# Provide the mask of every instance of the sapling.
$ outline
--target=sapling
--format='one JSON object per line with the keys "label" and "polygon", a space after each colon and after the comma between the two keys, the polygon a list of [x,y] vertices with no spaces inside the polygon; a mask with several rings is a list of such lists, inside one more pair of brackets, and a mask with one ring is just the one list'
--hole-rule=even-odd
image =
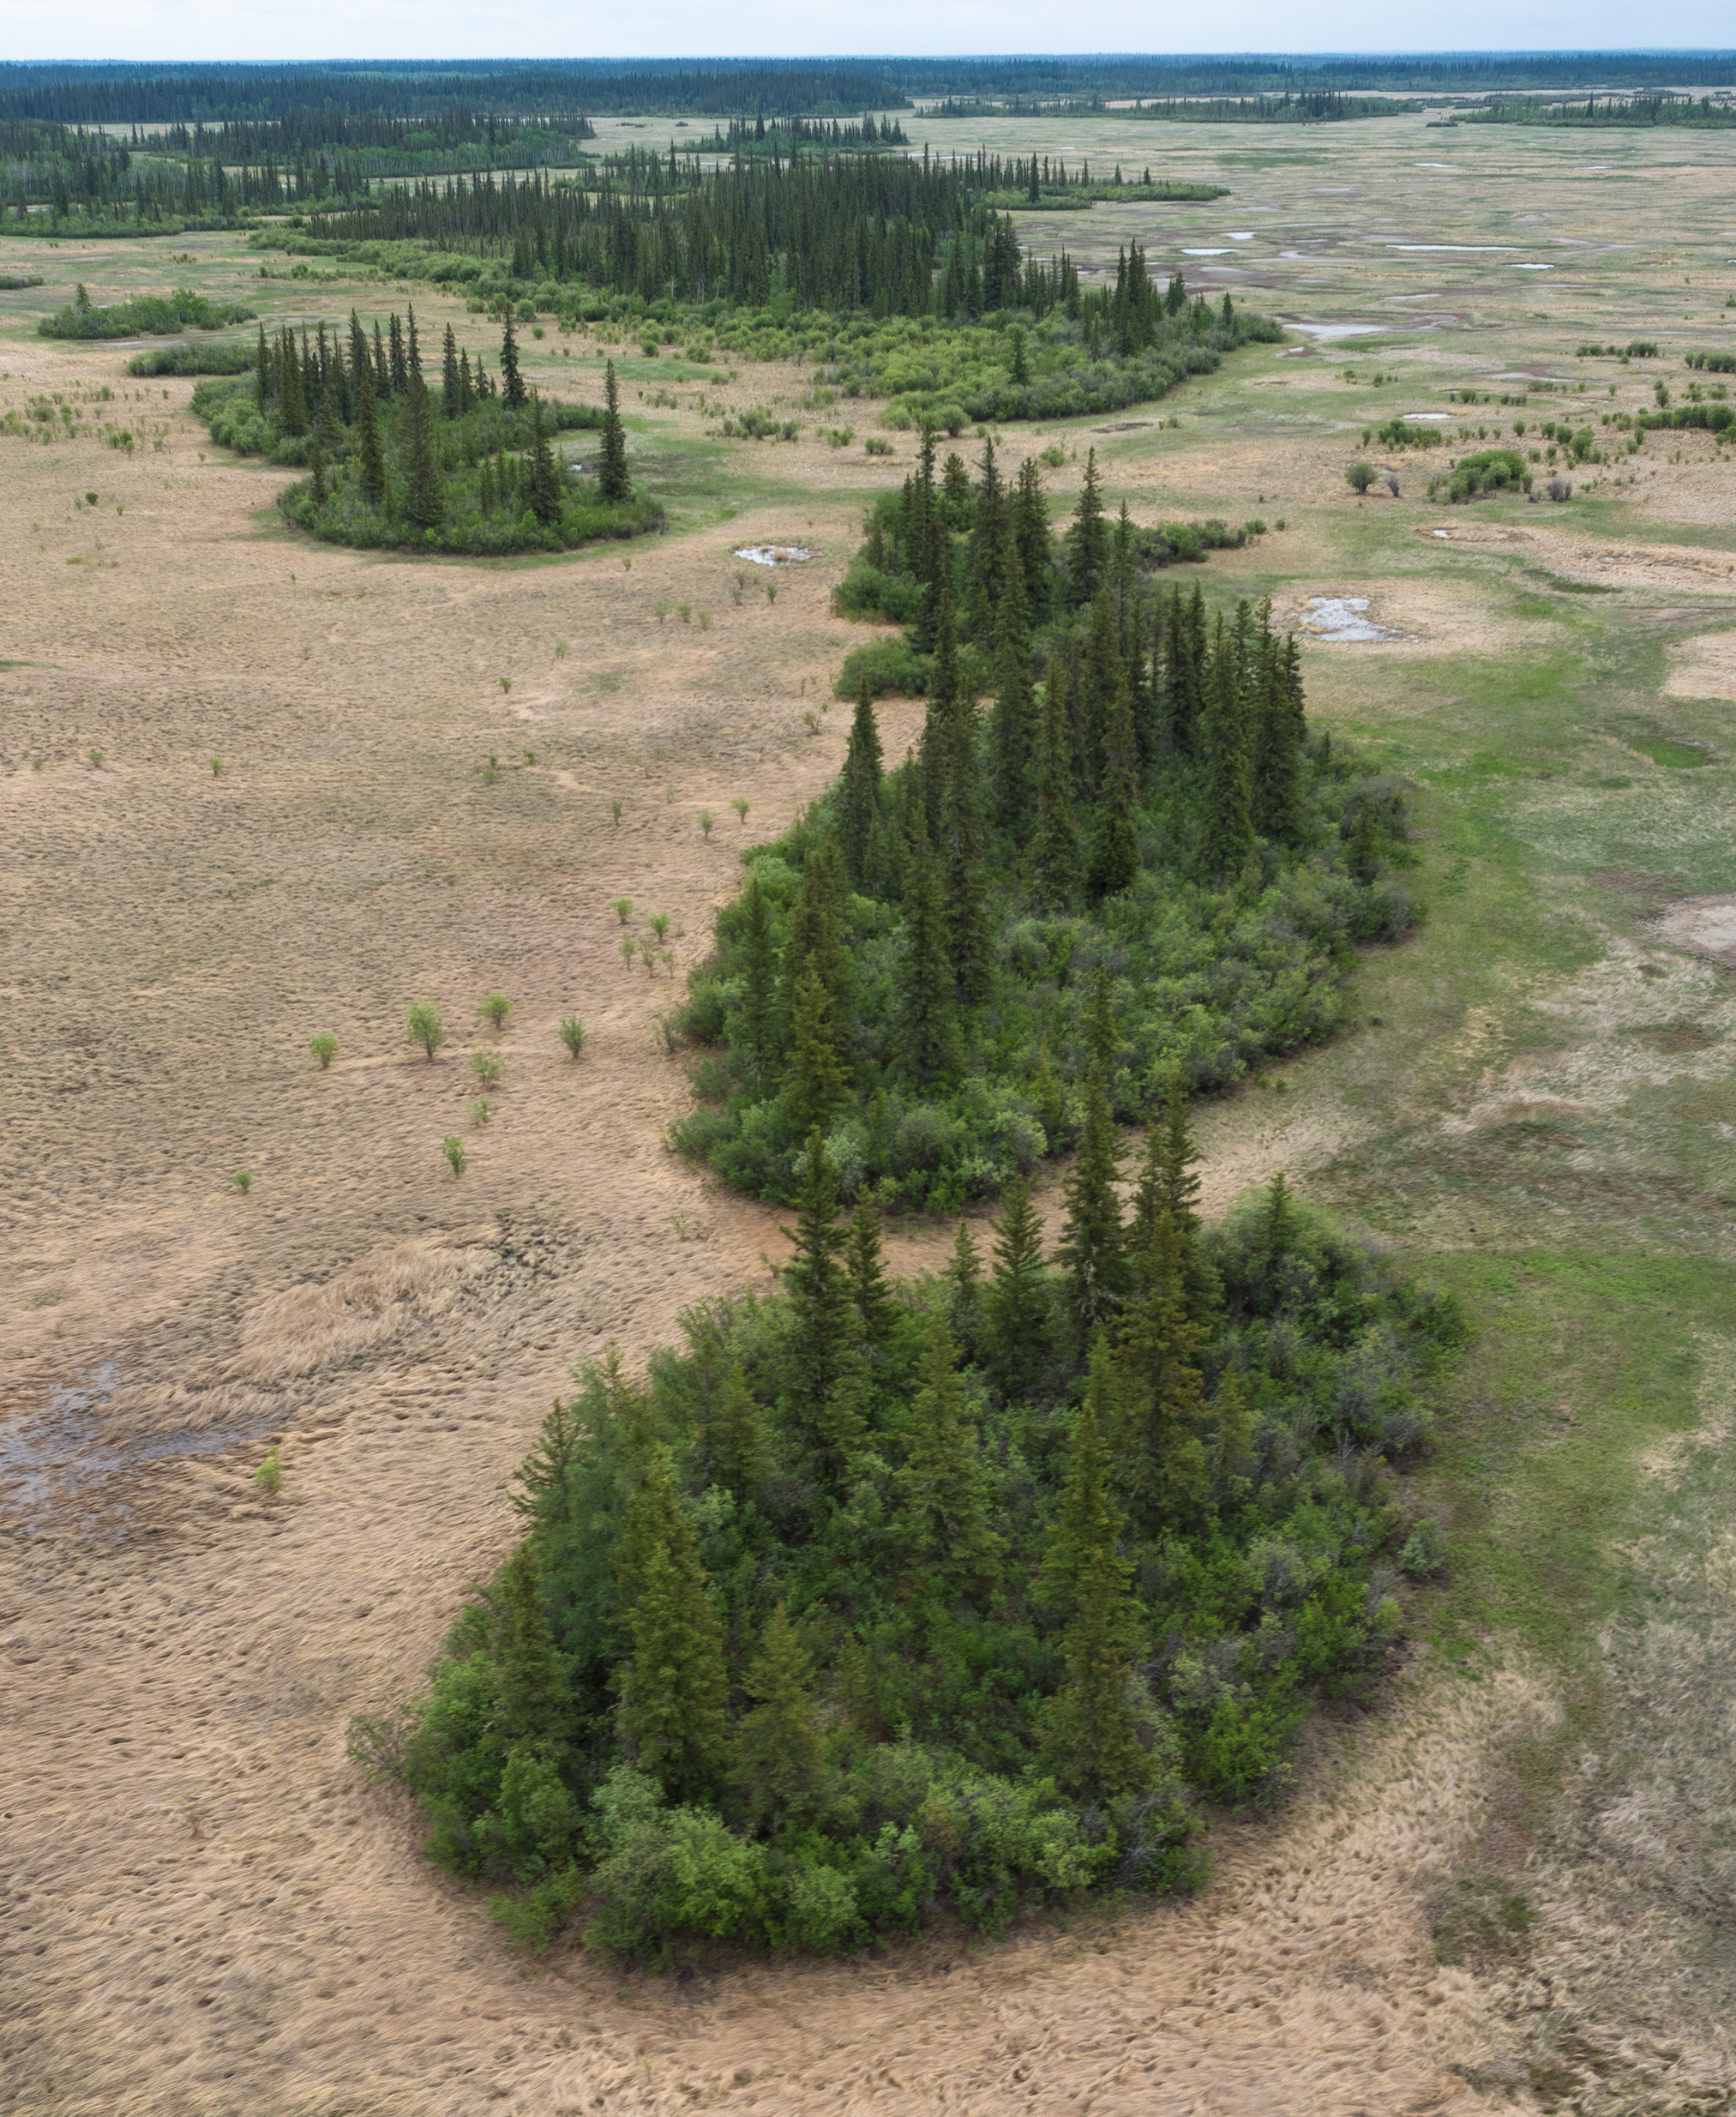
{"label": "sapling", "polygon": [[309,1052],[315,1057],[321,1070],[327,1070],[339,1049],[339,1039],[330,1031],[321,1031],[313,1036],[309,1042]]}
{"label": "sapling", "polygon": [[252,1178],[250,1172],[245,1170],[237,1170],[231,1175],[231,1182],[237,1189],[244,1195],[250,1191]]}
{"label": "sapling", "polygon": [[676,605],[676,613],[684,625],[689,622],[691,615],[691,604],[684,600]]}
{"label": "sapling", "polygon": [[485,1089],[497,1089],[503,1074],[503,1061],[498,1054],[489,1051],[478,1051],[472,1054],[466,1062],[468,1068],[475,1077],[479,1086]]}
{"label": "sapling", "polygon": [[577,1014],[571,1014],[562,1019],[559,1025],[558,1034],[570,1057],[576,1061],[580,1057],[585,1042],[585,1032],[581,1019]]}
{"label": "sapling", "polygon": [[765,590],[768,602],[774,604],[777,598],[778,585],[775,578],[768,578],[765,584]]}
{"label": "sapling", "polygon": [[619,944],[625,965],[630,968],[632,959],[636,952],[637,943],[635,938],[630,935],[623,937]]}
{"label": "sapling", "polygon": [[102,769],[105,753],[99,748],[92,747],[87,753],[88,761],[93,769]]}
{"label": "sapling", "polygon": [[523,748],[521,753],[525,762],[529,766],[534,766],[537,761],[537,755],[535,751],[528,748]]}
{"label": "sapling", "polygon": [[448,1165],[454,1179],[462,1176],[466,1167],[466,1157],[462,1141],[455,1135],[446,1135],[442,1141],[442,1152]]}
{"label": "sapling", "polygon": [[625,924],[633,910],[633,901],[625,896],[611,900],[611,908],[616,911],[620,923]]}
{"label": "sapling", "polygon": [[273,1444],[254,1474],[254,1481],[257,1488],[267,1497],[275,1497],[280,1490],[283,1473],[277,1444]]}
{"label": "sapling", "polygon": [[670,922],[670,914],[660,912],[650,916],[647,923],[659,944],[665,940]]}
{"label": "sapling", "polygon": [[568,651],[568,643],[564,641],[556,641],[555,651],[556,658],[564,658]]}
{"label": "sapling", "polygon": [[708,840],[713,827],[714,820],[712,811],[702,808],[698,813],[698,820],[704,837]]}
{"label": "sapling", "polygon": [[492,1114],[491,1105],[486,1099],[479,1098],[472,1100],[467,1106],[467,1114],[473,1125],[478,1128],[486,1127]]}
{"label": "sapling", "polygon": [[730,804],[738,818],[738,823],[744,827],[746,820],[750,809],[750,803],[748,798],[738,797],[733,798]]}
{"label": "sapling", "polygon": [[222,768],[220,758],[213,755],[209,760],[209,767],[213,777],[220,775]]}
{"label": "sapling", "polygon": [[486,995],[476,1010],[477,1017],[486,1021],[496,1035],[500,1033],[511,1011],[514,1003],[503,993],[494,991]]}
{"label": "sapling", "polygon": [[709,630],[711,621],[711,615],[709,611],[702,610],[699,613],[699,622],[702,632]]}
{"label": "sapling", "polygon": [[615,825],[618,827],[622,813],[622,802],[618,798],[613,798],[611,802],[612,818]]}
{"label": "sapling", "polygon": [[437,1006],[431,1000],[415,1002],[407,1012],[407,1034],[409,1040],[423,1048],[429,1061],[433,1062],[436,1050],[445,1039],[443,1025]]}
{"label": "sapling", "polygon": [[499,684],[502,693],[509,693],[512,687],[512,679],[506,676],[501,676],[498,679]]}

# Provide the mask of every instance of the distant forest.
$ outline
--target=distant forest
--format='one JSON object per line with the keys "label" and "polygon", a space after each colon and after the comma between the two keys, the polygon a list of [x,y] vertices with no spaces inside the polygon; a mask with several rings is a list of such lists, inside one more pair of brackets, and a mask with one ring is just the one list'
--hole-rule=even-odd
{"label": "distant forest", "polygon": [[1487,108],[1458,113],[1451,122],[1575,128],[1625,128],[1667,127],[1727,129],[1736,125],[1736,105],[1725,100],[1666,94],[1653,96],[1591,96],[1570,102],[1508,101],[1497,103]]}
{"label": "distant forest", "polygon": [[1482,94],[1505,90],[1643,89],[1725,85],[1736,71],[1736,53],[1727,51],[1376,56],[1325,59],[1266,54],[1233,57],[1141,55],[778,62],[764,60],[358,63],[296,66],[81,64],[55,63],[0,65],[0,117],[68,123],[202,123],[277,118],[305,107],[411,117],[481,106],[501,115],[530,116],[580,108],[589,114],[838,115],[906,108],[912,99],[1061,99],[1284,97],[1312,92]]}

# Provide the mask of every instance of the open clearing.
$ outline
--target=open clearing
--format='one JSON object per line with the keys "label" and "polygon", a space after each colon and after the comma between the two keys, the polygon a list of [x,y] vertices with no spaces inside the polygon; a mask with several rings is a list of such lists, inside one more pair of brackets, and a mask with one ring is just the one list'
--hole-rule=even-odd
{"label": "open clearing", "polygon": [[[0,1031],[11,1106],[0,1185],[0,1643],[7,1677],[0,2105],[34,2117],[469,2117],[484,2110],[1219,2113],[1719,2109],[1736,2101],[1736,1797],[1732,1789],[1736,988],[1730,984],[1736,470],[1701,432],[1658,434],[1559,506],[1429,507],[1427,455],[1408,459],[1400,498],[1353,499],[1342,471],[1361,427],[1479,390],[1457,423],[1506,428],[1529,376],[1528,420],[1642,409],[1685,350],[1731,341],[1728,135],[1458,130],[1446,148],[1418,117],[1305,129],[1010,119],[927,128],[937,146],[1058,153],[1228,183],[1229,200],[1024,218],[1024,239],[1113,271],[1118,240],[1317,331],[1240,355],[1143,419],[1006,433],[1006,454],[1061,443],[1050,490],[1070,499],[1088,446],[1143,522],[1209,514],[1287,525],[1201,570],[1208,596],[1358,598],[1391,640],[1303,642],[1312,712],[1413,780],[1432,917],[1411,944],[1363,965],[1358,1030],[1200,1114],[1212,1208],[1277,1168],[1459,1290],[1481,1327],[1421,1483],[1458,1549],[1452,1579],[1412,1606],[1416,1651],[1378,1714],[1318,1723],[1286,1809],[1213,1826],[1216,1879],[1198,1900],[842,1965],[700,1966],[677,1981],[623,1974],[579,1950],[530,1963],[416,1853],[416,1818],[357,1783],[342,1753],[347,1714],[412,1687],[463,1592],[513,1537],[504,1488],[551,1396],[611,1338],[639,1360],[693,1300],[752,1285],[781,1250],[777,1215],[706,1188],[660,1144],[686,1086],[656,1027],[673,983],[622,958],[613,897],[672,916],[678,977],[700,953],[744,839],[777,832],[838,770],[845,730],[820,707],[855,628],[827,614],[868,496],[910,469],[908,434],[886,464],[846,448],[716,440],[717,403],[798,412],[803,372],[754,368],[695,387],[623,349],[636,473],[670,495],[670,537],[536,564],[381,560],[292,539],[269,506],[285,474],[224,458],[185,414],[189,382],[126,378],[126,348],[39,340],[33,320],[83,278],[99,302],[186,280],[289,319],[402,308],[493,357],[492,334],[424,288],[264,281],[236,243],[7,244],[46,285],[0,296],[0,406],[108,384],[111,416],[167,424],[162,447],[0,439]],[[470,1131],[463,1053],[491,1041],[471,1010],[496,987],[514,997],[495,1120]],[[551,336],[524,344],[531,376],[563,394],[595,392],[598,344]],[[405,1007],[431,995],[450,1040],[432,1066],[401,1041]],[[903,1269],[939,1260],[951,1231],[916,1225],[888,1245]],[[1575,359],[1577,345],[1647,335],[1658,363]],[[267,1436],[282,1436],[283,1497],[267,1505],[250,1480]],[[914,737],[920,706],[886,703],[888,755]],[[813,552],[773,574],[733,555],[763,544]],[[555,1029],[576,1007],[590,1038],[575,1066]],[[437,1151],[450,1131],[470,1150],[456,1183]]]}

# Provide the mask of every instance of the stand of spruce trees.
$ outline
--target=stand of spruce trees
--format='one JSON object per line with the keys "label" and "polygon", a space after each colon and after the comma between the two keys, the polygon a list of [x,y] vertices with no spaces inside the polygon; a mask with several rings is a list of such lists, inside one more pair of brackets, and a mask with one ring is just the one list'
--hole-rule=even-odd
{"label": "stand of spruce trees", "polygon": [[[1354,947],[1403,934],[1416,911],[1394,868],[1410,858],[1397,788],[1307,726],[1297,647],[1250,604],[1211,612],[1200,592],[1150,582],[1137,530],[1106,520],[1092,462],[1066,534],[1052,539],[1034,463],[1007,487],[989,442],[974,484],[955,456],[934,476],[933,436],[892,513],[916,610],[909,652],[927,674],[928,700],[920,750],[888,772],[866,682],[859,689],[845,765],[837,785],[780,841],[749,851],[747,888],[718,918],[715,952],[692,976],[684,1025],[712,1053],[695,1074],[699,1108],[674,1128],[675,1142],[753,1194],[788,1200],[797,1193],[809,1129],[820,1128],[844,1197],[871,1196],[883,1209],[958,1210],[1086,1136],[1090,997],[1102,975],[1109,995],[1103,1091],[1114,1121],[1149,1118],[1177,1077],[1190,1092],[1227,1087],[1275,1055],[1328,1035],[1344,1018]],[[868,544],[892,528],[877,510]]]}
{"label": "stand of spruce trees", "polygon": [[1130,1217],[1121,1207],[1108,1088],[1117,1038],[1107,977],[1091,980],[1085,1133],[1054,1258],[1022,1183],[1009,1190],[987,1260],[964,1224],[945,1273],[910,1286],[888,1282],[873,1207],[846,1209],[817,1127],[805,1142],[793,1251],[778,1297],[704,1305],[685,1317],[686,1349],[657,1355],[642,1388],[610,1353],[548,1416],[519,1483],[527,1538],[454,1625],[427,1692],[405,1716],[352,1723],[351,1755],[405,1782],[428,1808],[432,1857],[454,1873],[518,1885],[492,1907],[526,1941],[544,1946],[583,1897],[592,1945],[644,1958],[689,1939],[836,1952],[948,1915],[994,1932],[1022,1911],[1096,1887],[1162,1891],[1198,1882],[1196,1798],[1259,1803],[1283,1785],[1292,1736],[1313,1700],[1366,1690],[1401,1627],[1397,1573],[1439,1565],[1427,1536],[1412,1540],[1382,1460],[1419,1446],[1430,1422],[1416,1387],[1463,1337],[1456,1306],[1410,1288],[1378,1253],[1295,1202],[1280,1178],[1212,1230],[1201,1226],[1183,1098],[1174,1092],[1148,1140]]}
{"label": "stand of spruce trees", "polygon": [[[306,467],[309,477],[281,494],[278,504],[296,525],[326,541],[363,546],[431,549],[477,555],[571,548],[592,540],[648,534],[663,526],[660,505],[633,493],[612,362],[607,366],[603,407],[545,402],[523,382],[512,319],[506,319],[497,376],[471,362],[447,327],[437,393],[427,385],[413,310],[368,333],[352,310],[347,339],[284,327],[271,340],[261,323],[249,380],[199,384],[193,402],[219,445]],[[574,429],[596,432],[597,443],[585,476],[575,476],[556,438]]]}

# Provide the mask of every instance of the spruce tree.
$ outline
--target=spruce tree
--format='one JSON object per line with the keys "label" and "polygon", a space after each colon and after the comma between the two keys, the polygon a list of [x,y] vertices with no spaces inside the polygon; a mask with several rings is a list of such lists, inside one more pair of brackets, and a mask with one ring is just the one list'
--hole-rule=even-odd
{"label": "spruce tree", "polygon": [[1299,652],[1294,635],[1279,643],[1268,634],[1264,641],[1258,695],[1252,774],[1252,821],[1258,832],[1277,844],[1294,847],[1301,843],[1306,828],[1301,783],[1302,751],[1306,737]]}
{"label": "spruce tree", "polygon": [[357,482],[371,503],[385,512],[388,496],[388,484],[372,367],[364,353],[355,371],[357,408],[355,459]]}
{"label": "spruce tree", "polygon": [[273,393],[273,371],[271,352],[267,341],[262,320],[258,326],[257,347],[255,360],[255,394],[256,405],[262,412]]}
{"label": "spruce tree", "polygon": [[631,1657],[620,1674],[619,1730],[623,1745],[639,1768],[660,1783],[670,1800],[700,1799],[710,1791],[729,1759],[724,1708],[728,1688],[720,1626],[709,1602],[693,1525],[676,1498],[668,1450],[653,1442],[645,1480],[628,1505],[628,1530],[622,1550],[633,1554],[619,1583]]}
{"label": "spruce tree", "polygon": [[399,316],[394,311],[389,318],[389,338],[388,364],[391,393],[396,396],[401,396],[408,387],[408,370],[402,328]]}
{"label": "spruce tree", "polygon": [[556,1525],[570,1519],[572,1510],[571,1477],[579,1464],[586,1431],[577,1403],[566,1403],[557,1397],[542,1422],[537,1441],[516,1475],[521,1491],[509,1496],[509,1503],[515,1512],[531,1518],[540,1526]]}
{"label": "spruce tree", "polygon": [[784,1230],[796,1248],[782,1274],[790,1304],[782,1407],[785,1416],[839,1470],[844,1470],[860,1437],[860,1401],[846,1386],[855,1375],[856,1318],[850,1281],[843,1260],[848,1242],[838,1213],[836,1174],[817,1128],[807,1136],[796,1229]]}
{"label": "spruce tree", "polygon": [[1052,1349],[1053,1310],[1048,1273],[1042,1252],[1042,1224],[1024,1177],[1015,1176],[1003,1191],[1000,1219],[994,1224],[994,1263],[986,1293],[988,1343],[996,1373],[1009,1394],[1032,1385],[1047,1362]]}
{"label": "spruce tree", "polygon": [[391,395],[393,385],[393,377],[377,316],[373,330],[372,348],[373,376],[377,400],[383,401]]}
{"label": "spruce tree", "polygon": [[1050,615],[1052,561],[1048,508],[1042,487],[1040,467],[1034,458],[1026,458],[1021,464],[1012,515],[1030,616],[1032,626],[1040,626]]}
{"label": "spruce tree", "polygon": [[868,881],[869,851],[876,839],[880,811],[882,778],[882,751],[870,688],[865,677],[858,692],[845,758],[836,798],[839,841],[852,887],[861,893]]}
{"label": "spruce tree", "polygon": [[444,334],[442,373],[442,413],[448,420],[455,420],[460,418],[466,407],[461,382],[459,354],[453,327],[448,323]]}
{"label": "spruce tree", "polygon": [[412,305],[407,304],[406,316],[406,336],[405,356],[407,373],[420,373],[422,364],[417,329]]}
{"label": "spruce tree", "polygon": [[1089,1069],[1084,1094],[1084,1118],[1078,1152],[1062,1187],[1066,1213],[1056,1260],[1063,1271],[1063,1300],[1072,1341],[1079,1356],[1084,1357],[1096,1333],[1117,1315],[1131,1280],[1118,1188],[1121,1152],[1110,1103],[1106,1068],[1096,1061]]}
{"label": "spruce tree", "polygon": [[625,435],[619,413],[617,385],[612,360],[606,364],[604,383],[605,406],[601,434],[597,477],[599,497],[608,504],[626,503],[633,495],[628,467]]}
{"label": "spruce tree", "polygon": [[526,405],[528,394],[520,373],[515,334],[512,315],[509,310],[505,318],[500,363],[502,382],[502,400],[508,412],[517,412]]}
{"label": "spruce tree", "polygon": [[993,737],[994,815],[999,827],[1018,843],[1029,827],[1034,801],[1035,737],[1029,609],[1010,515],[1002,523],[1002,585],[995,616],[995,703]]}
{"label": "spruce tree", "polygon": [[865,1196],[857,1200],[850,1226],[845,1256],[850,1296],[856,1315],[859,1346],[870,1360],[879,1359],[890,1350],[900,1311],[885,1273],[880,1218],[871,1201]]}
{"label": "spruce tree", "polygon": [[740,1021],[740,1037],[756,1083],[763,1083],[767,1069],[776,1068],[782,1052],[778,1031],[777,965],[770,909],[755,868],[750,867],[742,906],[742,942],[743,969]]}
{"label": "spruce tree", "polygon": [[1103,743],[1103,775],[1093,828],[1088,879],[1090,893],[1098,901],[1129,888],[1140,869],[1137,812],[1138,793],[1137,748],[1126,679],[1124,675],[1118,681],[1106,713]]}
{"label": "spruce tree", "polygon": [[1080,851],[1074,813],[1075,806],[1065,665],[1059,655],[1053,655],[1047,666],[1036,784],[1035,821],[1029,854],[1030,886],[1039,905],[1051,912],[1065,911],[1076,901],[1080,885]]}
{"label": "spruce tree", "polygon": [[904,896],[904,945],[896,967],[900,1059],[907,1074],[918,1087],[945,1082],[953,1077],[959,1062],[952,969],[948,956],[947,922],[939,869],[928,840],[924,805],[919,798],[914,805]]}
{"label": "spruce tree", "polygon": [[742,1362],[735,1361],[715,1386],[698,1435],[703,1459],[716,1482],[743,1501],[759,1488],[772,1465],[772,1450],[766,1411],[751,1392]]}
{"label": "spruce tree", "polygon": [[533,434],[527,481],[530,510],[539,525],[546,529],[559,526],[562,513],[562,497],[560,471],[549,441],[540,398],[534,390],[531,394]]}
{"label": "spruce tree", "polygon": [[995,458],[993,437],[985,436],[982,473],[976,489],[975,509],[967,551],[967,630],[970,636],[982,641],[1000,636],[999,609],[1006,586],[1005,574],[1005,532],[1008,526],[1005,496]]}
{"label": "spruce tree", "polygon": [[472,409],[474,400],[474,393],[468,357],[467,349],[461,349],[459,357],[458,378],[458,409],[452,416],[461,417]]}
{"label": "spruce tree", "polygon": [[1105,520],[1093,449],[1089,451],[1087,466],[1068,536],[1067,601],[1070,607],[1079,610],[1090,604],[1107,579],[1110,557],[1109,532]]}
{"label": "spruce tree", "polygon": [[1199,1157],[1192,1140],[1186,1101],[1179,1074],[1170,1075],[1162,1111],[1148,1130],[1144,1158],[1136,1197],[1130,1244],[1141,1297],[1150,1291],[1144,1273],[1160,1216],[1167,1212],[1180,1243],[1186,1306],[1189,1321],[1208,1326],[1222,1298],[1221,1282],[1200,1242],[1199,1179],[1194,1169]]}
{"label": "spruce tree", "polygon": [[1220,615],[1214,635],[1206,713],[1201,731],[1206,765],[1205,827],[1200,853],[1200,873],[1215,882],[1234,877],[1252,852],[1254,840],[1250,809],[1247,752],[1242,701],[1233,641]]}
{"label": "spruce tree", "polygon": [[1205,1413],[1203,1376],[1195,1361],[1205,1330],[1189,1318],[1184,1242],[1167,1206],[1161,1210],[1139,1274],[1144,1291],[1126,1314],[1119,1340],[1118,1367],[1122,1384],[1123,1428],[1119,1438],[1123,1485],[1141,1509],[1148,1527],[1181,1526],[1206,1496],[1210,1469],[1201,1429]]}
{"label": "spruce tree", "polygon": [[402,511],[408,521],[424,530],[437,525],[444,512],[445,495],[436,456],[432,410],[426,385],[418,367],[409,370],[403,411],[399,420],[399,459],[405,477]]}
{"label": "spruce tree", "polygon": [[947,1307],[949,1323],[955,1339],[969,1358],[974,1355],[977,1337],[982,1293],[981,1256],[967,1220],[960,1219],[952,1253],[941,1275],[948,1289]]}
{"label": "spruce tree", "polygon": [[844,1053],[844,1034],[835,1017],[832,998],[813,963],[802,971],[795,995],[784,1093],[791,1125],[799,1138],[814,1130],[822,1136],[850,1101],[850,1074]]}
{"label": "spruce tree", "polygon": [[280,340],[279,405],[279,418],[285,431],[296,437],[305,434],[308,428],[308,412],[303,373],[293,333],[285,328]]}
{"label": "spruce tree", "polygon": [[1115,1555],[1126,1521],[1112,1490],[1113,1437],[1119,1423],[1119,1380],[1108,1334],[1100,1331],[1091,1345],[1086,1389],[1069,1437],[1066,1473],[1056,1518],[1043,1556],[1042,1583],[1043,1599],[1065,1622],[1075,1614],[1094,1553],[1108,1552],[1113,1569],[1125,1587],[1132,1566]]}
{"label": "spruce tree", "polygon": [[996,1580],[1003,1540],[990,1525],[991,1487],[974,1428],[966,1420],[964,1384],[957,1370],[954,1344],[944,1318],[931,1317],[918,1372],[919,1386],[910,1408],[904,1460],[894,1479],[898,1504],[894,1531],[904,1550],[910,1586],[921,1597],[950,1601],[964,1594],[986,1595]]}
{"label": "spruce tree", "polygon": [[1078,666],[1073,707],[1074,746],[1081,790],[1087,801],[1100,799],[1106,767],[1108,723],[1114,695],[1126,682],[1115,607],[1108,586],[1099,589],[1092,603],[1090,628]]}
{"label": "spruce tree", "polygon": [[805,1822],[820,1806],[823,1795],[825,1753],[810,1691],[811,1663],[780,1602],[772,1610],[744,1686],[754,1704],[743,1717],[738,1736],[735,1780],[746,1801],[750,1830]]}
{"label": "spruce tree", "polygon": [[490,1650],[498,1674],[499,1717],[502,1733],[508,1742],[550,1739],[560,1732],[568,1702],[568,1688],[544,1601],[541,1569],[534,1544],[528,1539],[517,1547],[501,1570],[494,1585]]}
{"label": "spruce tree", "polygon": [[1100,1549],[1090,1553],[1078,1585],[1075,1613],[1061,1642],[1070,1681],[1053,1699],[1040,1739],[1043,1757],[1063,1789],[1087,1799],[1111,1799],[1149,1787],[1156,1770],[1152,1757],[1139,1743],[1139,1722],[1129,1697],[1138,1625],[1137,1606],[1116,1574],[1113,1554]]}
{"label": "spruce tree", "polygon": [[802,975],[810,968],[817,973],[831,1000],[834,1025],[847,1075],[851,1070],[844,1043],[850,1033],[854,998],[854,972],[843,929],[848,886],[842,851],[835,839],[826,837],[812,846],[803,858],[802,884],[791,909],[780,966],[780,1004],[784,1021],[793,1024],[796,990]]}

